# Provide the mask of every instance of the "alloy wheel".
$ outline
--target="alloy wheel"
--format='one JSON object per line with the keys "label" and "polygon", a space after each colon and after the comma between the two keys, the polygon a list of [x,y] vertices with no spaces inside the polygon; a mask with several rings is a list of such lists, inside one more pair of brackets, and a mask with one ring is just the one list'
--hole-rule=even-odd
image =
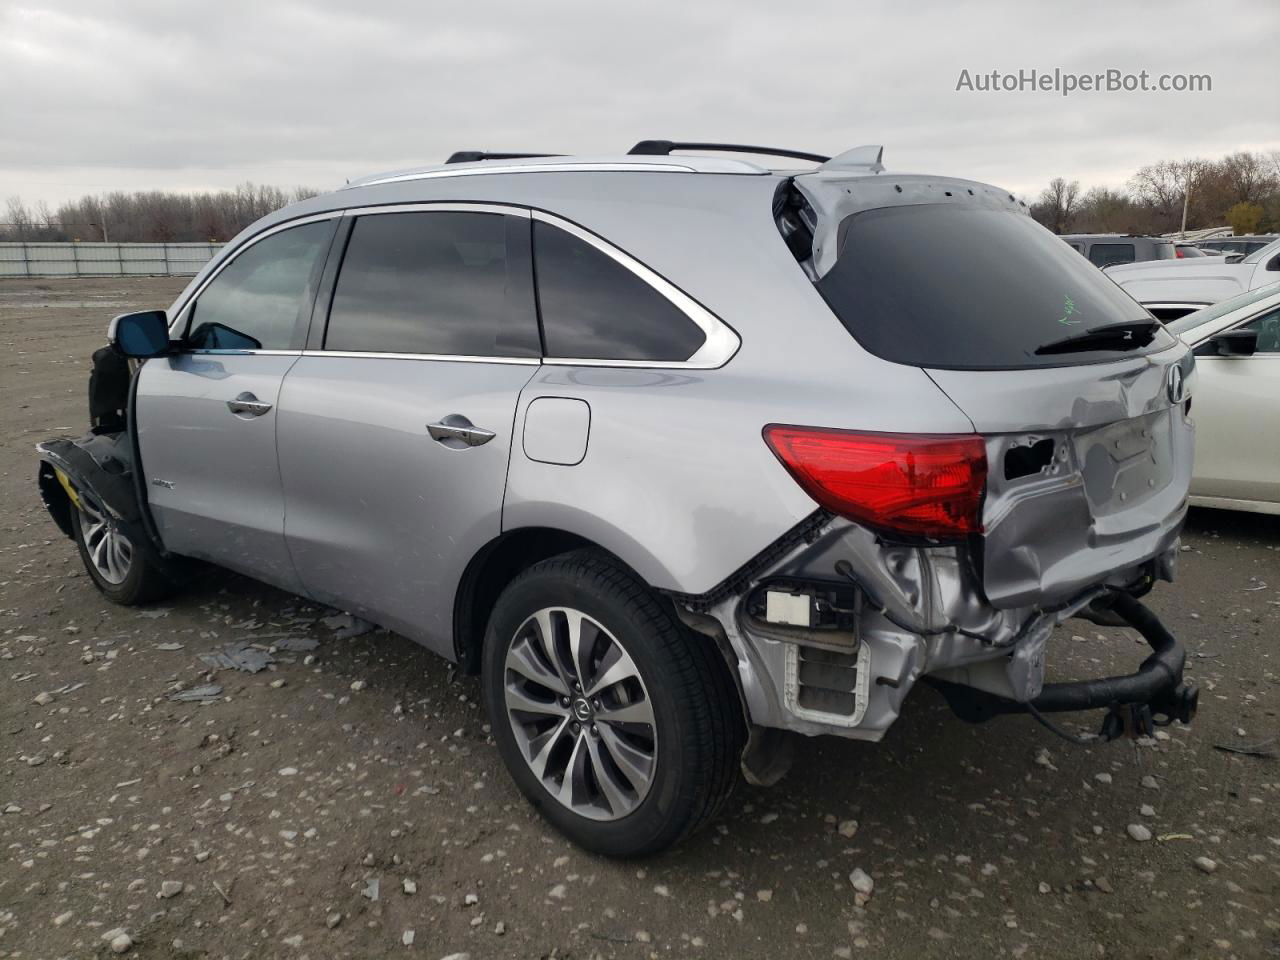
{"label": "alloy wheel", "polygon": [[120,531],[116,522],[99,502],[80,491],[81,530],[87,554],[94,568],[105,581],[113,585],[118,585],[124,582],[128,575],[133,555],[133,543]]}
{"label": "alloy wheel", "polygon": [[517,629],[505,659],[503,689],[509,722],[528,767],[556,801],[579,815],[598,821],[618,820],[635,810],[648,794],[656,769],[656,724],[652,702],[633,658],[613,634],[585,613],[565,606],[539,609]]}

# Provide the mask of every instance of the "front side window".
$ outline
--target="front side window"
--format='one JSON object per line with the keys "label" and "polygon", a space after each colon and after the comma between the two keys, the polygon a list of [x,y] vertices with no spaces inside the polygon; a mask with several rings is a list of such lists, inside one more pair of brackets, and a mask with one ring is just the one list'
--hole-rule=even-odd
{"label": "front side window", "polygon": [[486,357],[536,357],[540,353],[528,250],[529,220],[497,213],[453,211],[414,212],[365,215],[355,221],[336,283],[324,345],[325,350]]}
{"label": "front side window", "polygon": [[300,347],[310,303],[312,282],[322,263],[335,226],[332,219],[305,224],[277,232],[249,246],[216,275],[197,298],[192,308],[187,343],[194,349],[282,350]]}
{"label": "front side window", "polygon": [[685,313],[643,279],[598,248],[560,228],[535,219],[533,228],[538,302],[548,358],[640,361],[660,363],[683,362],[695,355],[707,336]]}
{"label": "front side window", "polygon": [[1135,261],[1135,250],[1132,244],[1096,243],[1091,246],[1088,259],[1099,268],[1120,263],[1130,263]]}

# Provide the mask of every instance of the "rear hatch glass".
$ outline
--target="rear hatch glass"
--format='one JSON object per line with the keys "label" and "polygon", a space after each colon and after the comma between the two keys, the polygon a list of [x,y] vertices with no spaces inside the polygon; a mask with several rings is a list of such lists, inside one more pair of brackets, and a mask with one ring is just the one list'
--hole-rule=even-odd
{"label": "rear hatch glass", "polygon": [[[1004,369],[1096,363],[1167,349],[1174,340],[1160,328],[1142,330],[1152,317],[1098,269],[1026,215],[1015,210],[951,203],[916,203],[865,210],[846,217],[836,230],[837,254],[834,264],[815,284],[840,321],[865,349],[887,361],[944,369]],[[1100,328],[1116,328],[1116,334],[1079,338]],[[1060,347],[1067,340],[1076,341],[1065,350]]]}

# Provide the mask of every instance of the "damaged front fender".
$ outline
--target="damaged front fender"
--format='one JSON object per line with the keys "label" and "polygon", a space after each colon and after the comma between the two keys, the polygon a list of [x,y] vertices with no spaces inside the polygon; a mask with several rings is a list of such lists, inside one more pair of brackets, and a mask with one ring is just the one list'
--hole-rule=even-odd
{"label": "damaged front fender", "polygon": [[42,499],[52,518],[65,536],[73,538],[72,511],[80,508],[81,491],[89,494],[108,511],[132,543],[148,545],[158,558],[164,557],[163,547],[152,531],[139,496],[134,466],[135,458],[130,434],[123,431],[111,433],[91,433],[78,439],[56,438],[36,445],[39,461],[37,480]]}

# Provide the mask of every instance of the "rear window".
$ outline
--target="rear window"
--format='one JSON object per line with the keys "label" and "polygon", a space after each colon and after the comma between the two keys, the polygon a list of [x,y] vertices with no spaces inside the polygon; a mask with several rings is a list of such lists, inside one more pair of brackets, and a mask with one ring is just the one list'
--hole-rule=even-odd
{"label": "rear window", "polygon": [[1135,249],[1133,243],[1096,243],[1091,246],[1089,253],[1089,260],[1097,266],[1102,267],[1120,263],[1129,263],[1135,261]]}
{"label": "rear window", "polygon": [[920,204],[876,209],[851,215],[839,225],[837,262],[815,285],[845,327],[868,351],[890,361],[919,366],[956,369],[997,369],[1055,366],[1112,360],[1167,348],[1174,340],[1161,329],[1147,346],[1124,352],[1111,348],[1037,355],[1038,348],[1104,325],[1150,320],[1149,314],[1101,272],[1028,216],[1009,210],[947,204]]}

